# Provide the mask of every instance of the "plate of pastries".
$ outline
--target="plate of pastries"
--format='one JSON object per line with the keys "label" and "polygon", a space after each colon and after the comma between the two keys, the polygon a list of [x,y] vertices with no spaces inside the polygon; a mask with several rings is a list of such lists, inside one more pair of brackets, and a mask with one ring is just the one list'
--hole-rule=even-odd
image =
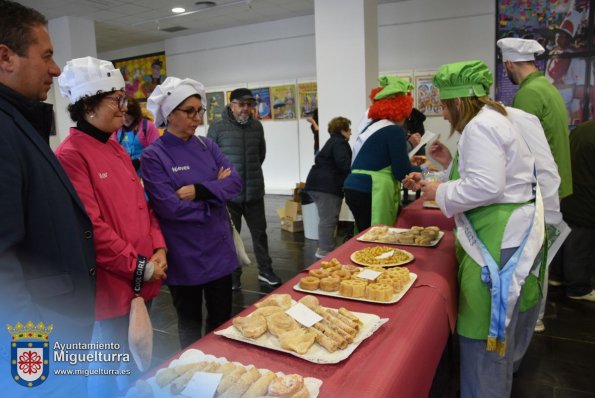
{"label": "plate of pastries", "polygon": [[377,243],[405,245],[416,246],[436,246],[445,234],[436,226],[430,226],[426,227],[418,226],[412,226],[410,229],[389,227],[385,225],[378,225],[372,227],[364,234],[357,238],[358,241]]}
{"label": "plate of pastries", "polygon": [[[294,285],[294,290],[302,292],[361,301],[388,304],[397,303],[411,287],[417,278],[416,274],[411,272],[405,267],[386,268],[378,267],[359,267],[348,264],[342,264],[334,257],[331,261],[321,261],[322,267],[308,270],[308,276],[301,278],[298,284]],[[360,273],[367,269],[375,270],[381,274],[374,280],[358,277]]]}
{"label": "plate of pastries", "polygon": [[351,261],[357,264],[368,267],[372,266],[381,267],[393,267],[406,264],[414,260],[413,254],[407,251],[388,246],[371,246],[353,252],[350,257]]}
{"label": "plate of pastries", "polygon": [[427,200],[423,202],[423,207],[428,208],[433,208],[438,209],[440,208],[436,201],[434,200]]}
{"label": "plate of pastries", "polygon": [[309,295],[303,297],[298,301],[322,317],[322,320],[309,327],[305,327],[299,323],[292,317],[285,312],[297,303],[287,294],[271,294],[261,301],[255,304],[256,310],[245,316],[236,316],[233,320],[233,325],[214,333],[228,338],[290,354],[308,361],[316,363],[328,364],[337,363],[349,357],[362,341],[369,337],[383,324],[387,321],[374,314],[352,312],[343,307],[337,309],[322,307],[315,296]]}
{"label": "plate of pastries", "polygon": [[197,349],[188,349],[177,359],[171,362],[168,367],[160,370],[152,377],[147,380],[138,380],[135,386],[127,392],[126,398],[186,397],[185,390],[195,373],[201,372],[222,374],[214,397],[227,398],[239,398],[274,397],[313,398],[318,396],[323,381],[316,378],[302,376],[298,374],[286,374],[265,369],[260,369],[252,365],[247,365],[237,362],[232,362],[225,358],[208,355]]}

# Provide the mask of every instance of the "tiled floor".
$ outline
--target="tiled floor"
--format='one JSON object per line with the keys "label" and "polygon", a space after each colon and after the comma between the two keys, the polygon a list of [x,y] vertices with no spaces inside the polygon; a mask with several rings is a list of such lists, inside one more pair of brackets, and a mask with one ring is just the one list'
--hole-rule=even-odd
{"label": "tiled floor", "polygon": [[[546,332],[535,335],[525,359],[513,384],[513,397],[526,398],[595,398],[595,304],[566,299],[561,288],[550,288],[545,320]],[[282,207],[287,196],[267,196],[265,200],[268,225],[269,246],[274,269],[285,282],[304,268],[315,262],[316,241],[305,239],[303,233],[292,233],[281,230],[275,208]],[[168,290],[164,288],[158,298],[154,300],[151,313],[155,334],[154,365],[157,365],[180,349],[177,334],[177,320]],[[272,290],[257,281],[256,265],[245,268],[242,278],[242,291],[233,293],[233,310],[234,314],[249,306]],[[450,347],[451,356],[445,355],[433,392],[434,396],[455,397],[457,388],[456,352],[456,347]],[[245,224],[242,233],[247,251],[254,262],[249,234]],[[338,243],[349,230],[348,226],[339,230]]]}

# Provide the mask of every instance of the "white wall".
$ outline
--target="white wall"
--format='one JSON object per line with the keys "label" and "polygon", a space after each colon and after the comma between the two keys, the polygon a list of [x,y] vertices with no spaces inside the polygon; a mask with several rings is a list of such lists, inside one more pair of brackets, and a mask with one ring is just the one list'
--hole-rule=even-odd
{"label": "white wall", "polygon": [[[313,80],[316,74],[314,16],[306,16],[192,35],[146,46],[99,54],[102,59],[116,59],[166,49],[168,75],[193,78],[202,82],[209,88],[255,87]],[[418,69],[435,69],[445,63],[469,59],[483,59],[493,70],[495,59],[495,2],[490,0],[409,0],[378,5],[379,43],[379,63],[381,72]],[[304,181],[313,162],[312,137],[308,122],[300,121],[264,121],[268,155],[263,167],[268,193],[289,193],[296,181]],[[457,140],[448,140],[449,126],[441,117],[429,117],[425,124],[427,129],[442,134],[443,140],[453,149]],[[325,126],[321,126],[321,146],[327,138]],[[359,120],[351,120],[356,127]],[[198,132],[204,135],[204,128]]]}

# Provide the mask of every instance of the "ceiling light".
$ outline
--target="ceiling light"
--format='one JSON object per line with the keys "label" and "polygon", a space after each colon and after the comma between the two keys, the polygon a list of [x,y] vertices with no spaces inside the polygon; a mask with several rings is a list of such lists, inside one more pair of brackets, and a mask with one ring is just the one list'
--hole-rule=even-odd
{"label": "ceiling light", "polygon": [[179,7],[173,7],[171,11],[176,14],[183,13],[186,11],[185,8]]}

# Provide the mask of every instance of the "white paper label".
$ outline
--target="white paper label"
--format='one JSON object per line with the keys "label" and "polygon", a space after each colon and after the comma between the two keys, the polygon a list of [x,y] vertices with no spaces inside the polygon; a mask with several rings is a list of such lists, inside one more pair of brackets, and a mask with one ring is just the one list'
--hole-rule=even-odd
{"label": "white paper label", "polygon": [[182,395],[195,398],[212,398],[215,396],[217,388],[223,375],[219,373],[196,372],[185,388],[181,393]]}
{"label": "white paper label", "polygon": [[358,279],[359,278],[366,279],[373,281],[374,281],[383,273],[373,270],[367,269],[357,274]]}
{"label": "white paper label", "polygon": [[323,318],[319,315],[301,303],[297,303],[297,304],[286,311],[286,313],[294,319],[301,324],[306,327],[310,327],[315,324],[321,321]]}
{"label": "white paper label", "polygon": [[393,256],[394,254],[394,250],[392,250],[377,256],[375,258],[380,260],[389,258]]}

